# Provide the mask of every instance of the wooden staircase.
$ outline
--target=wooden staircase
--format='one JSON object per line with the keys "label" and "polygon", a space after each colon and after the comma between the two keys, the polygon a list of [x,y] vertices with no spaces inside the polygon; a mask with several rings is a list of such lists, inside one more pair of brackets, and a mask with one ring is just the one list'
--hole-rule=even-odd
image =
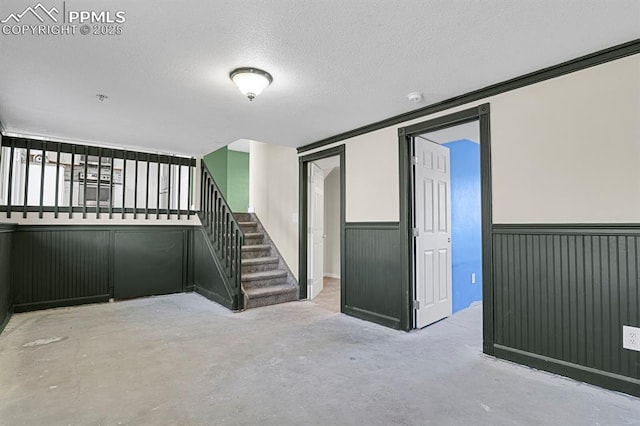
{"label": "wooden staircase", "polygon": [[244,296],[244,308],[246,309],[299,300],[299,285],[255,214],[251,213],[233,213],[244,235],[244,244],[242,248],[241,271],[241,283]]}

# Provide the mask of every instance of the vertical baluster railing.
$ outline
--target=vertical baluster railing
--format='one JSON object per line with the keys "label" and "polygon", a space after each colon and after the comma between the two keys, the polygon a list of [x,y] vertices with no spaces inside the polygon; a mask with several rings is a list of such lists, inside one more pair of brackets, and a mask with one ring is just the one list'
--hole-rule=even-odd
{"label": "vertical baluster railing", "polygon": [[221,247],[221,213],[220,215],[221,209],[221,201],[219,197],[219,193],[216,191],[216,195],[215,202],[213,206],[213,209],[215,213],[215,218],[214,223],[215,229],[214,234],[217,247],[219,251]]}
{"label": "vertical baluster railing", "polygon": [[224,215],[223,232],[223,256],[225,263],[225,267],[228,273],[229,250],[228,226],[229,224],[229,213],[225,211]]}
{"label": "vertical baluster railing", "polygon": [[217,207],[218,221],[218,247],[222,252],[223,242],[223,209],[222,200],[219,196],[218,201]]}
{"label": "vertical baluster railing", "polygon": [[206,229],[208,222],[208,216],[209,212],[206,207],[208,198],[208,190],[209,192],[208,182],[206,176],[203,171],[202,175],[201,196],[201,217],[203,224]]}
{"label": "vertical baluster railing", "polygon": [[237,271],[236,264],[235,259],[236,261],[238,251],[237,242],[237,230],[233,224],[232,223],[231,242],[231,258],[233,261],[231,264],[232,276],[234,276]]}
{"label": "vertical baluster railing", "polygon": [[210,187],[211,195],[207,206],[209,210],[210,214],[209,231],[213,236],[214,240],[217,238],[216,231],[217,211],[215,207],[218,201],[217,198],[217,192],[212,184]]}
{"label": "vertical baluster railing", "polygon": [[244,240],[244,235],[233,215],[223,195],[205,164],[201,165],[202,187],[200,192],[201,202],[200,218],[209,239],[213,246],[231,286],[235,293],[237,304],[237,309],[243,309],[244,297],[242,293],[241,280],[242,247]]}
{"label": "vertical baluster railing", "polygon": [[200,175],[200,220],[202,220],[202,224],[206,227],[207,211],[206,205],[207,195],[207,178],[203,171]]}
{"label": "vertical baluster railing", "polygon": [[215,206],[218,205],[218,191],[215,186],[211,185],[211,200],[209,204],[209,208],[211,211],[211,236],[212,234],[214,239],[216,242],[218,237],[216,234],[218,229],[216,223],[218,220],[218,211]]}
{"label": "vertical baluster railing", "polygon": [[211,221],[211,211],[209,205],[211,198],[211,187],[209,183],[208,179],[204,173],[202,176],[202,183],[204,187],[204,197],[201,202],[202,208],[205,212],[204,216],[203,225],[209,234],[210,223]]}
{"label": "vertical baluster railing", "polygon": [[208,217],[209,221],[208,224],[209,228],[209,232],[213,232],[216,214],[215,210],[213,208],[214,203],[215,205],[217,195],[212,181],[210,177],[207,177],[209,195],[208,196],[207,205],[209,214]]}
{"label": "vertical baluster railing", "polygon": [[200,209],[199,216],[203,223],[204,225],[204,217],[206,217],[207,211],[205,201],[205,196],[204,196],[206,189],[205,179],[204,164],[201,164],[201,172],[200,177],[201,175],[200,196]]}
{"label": "vertical baluster railing", "polygon": [[231,262],[231,235],[232,237],[231,230],[232,227],[231,222],[231,214],[229,211],[227,214],[228,218],[227,219],[227,233],[226,231],[227,237],[227,268],[230,272],[231,270],[230,266]]}

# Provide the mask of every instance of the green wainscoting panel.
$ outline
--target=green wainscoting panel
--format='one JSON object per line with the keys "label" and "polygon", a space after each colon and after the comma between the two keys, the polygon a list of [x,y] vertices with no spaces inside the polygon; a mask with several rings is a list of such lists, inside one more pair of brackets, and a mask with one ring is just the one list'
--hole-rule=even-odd
{"label": "green wainscoting panel", "polygon": [[25,227],[19,226],[14,234],[13,257],[14,281],[14,300],[16,312],[108,300],[110,293],[110,234],[108,229],[89,229],[82,227],[51,227],[43,226]]}
{"label": "green wainscoting panel", "polygon": [[12,256],[14,308],[16,312],[107,301],[111,298],[125,298],[187,291],[193,272],[191,242],[194,226],[154,225],[55,225],[51,226],[18,226],[13,234]]}
{"label": "green wainscoting panel", "polygon": [[400,231],[398,222],[380,223],[354,222],[346,222],[345,227],[345,276],[343,281],[344,291],[344,302],[343,313],[398,329],[401,328],[401,315],[403,304],[402,284],[400,279],[402,266],[401,262]]}
{"label": "green wainscoting panel", "polygon": [[185,230],[169,230],[161,232],[155,229],[150,230],[127,230],[114,232],[114,297],[118,299],[183,292],[185,285],[184,279],[185,273]]}
{"label": "green wainscoting panel", "polygon": [[214,301],[232,310],[236,309],[235,300],[233,295],[225,283],[223,276],[224,272],[218,263],[218,260],[208,242],[208,238],[202,229],[196,229],[194,233],[194,277],[195,291],[209,299]]}
{"label": "green wainscoting panel", "polygon": [[8,322],[13,311],[12,276],[12,243],[13,233],[15,226],[0,224],[0,334]]}
{"label": "green wainscoting panel", "polygon": [[640,327],[640,226],[636,225],[493,225],[494,293],[494,328],[496,356],[616,390],[640,396],[640,353],[622,348],[622,325]]}

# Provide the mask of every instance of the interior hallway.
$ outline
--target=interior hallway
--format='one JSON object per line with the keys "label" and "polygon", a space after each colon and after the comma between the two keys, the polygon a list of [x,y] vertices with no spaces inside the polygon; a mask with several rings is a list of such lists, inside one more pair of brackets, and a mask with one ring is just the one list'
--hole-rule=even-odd
{"label": "interior hallway", "polygon": [[393,330],[326,310],[312,302],[293,302],[234,314],[198,295],[191,293],[14,315],[0,338],[0,417],[2,425],[91,425],[95,424],[176,425],[301,425],[508,425],[615,425],[640,423],[640,400],[481,355],[481,305],[475,306],[423,330],[409,333]]}
{"label": "interior hallway", "polygon": [[324,277],[323,282],[323,289],[313,301],[318,306],[331,312],[337,313],[341,312],[340,297],[340,280],[335,278]]}

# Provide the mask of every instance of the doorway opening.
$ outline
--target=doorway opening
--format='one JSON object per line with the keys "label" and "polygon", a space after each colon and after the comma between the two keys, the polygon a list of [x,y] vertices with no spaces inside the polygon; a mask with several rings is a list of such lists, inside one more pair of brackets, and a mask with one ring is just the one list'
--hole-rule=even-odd
{"label": "doorway opening", "polygon": [[300,239],[299,256],[300,298],[313,301],[321,307],[334,312],[343,312],[345,284],[342,280],[344,263],[344,215],[345,205],[344,186],[345,180],[344,145],[300,158],[300,197],[299,230]]}
{"label": "doorway opening", "polygon": [[[438,182],[439,177],[435,174],[429,178],[425,159],[420,160],[416,154],[416,145],[419,150],[418,154],[429,156],[434,162],[431,166],[442,169],[437,157],[443,149],[449,155],[451,150],[432,142],[439,136],[436,132],[475,122],[478,127],[479,154],[481,263],[479,272],[462,270],[462,283],[476,287],[476,291],[480,291],[482,300],[482,319],[483,353],[494,355],[494,342],[492,256],[491,170],[490,127],[490,104],[481,105],[398,129],[399,143],[400,187],[400,220],[402,268],[401,285],[404,298],[401,326],[406,330],[427,325],[436,321],[439,314],[446,318],[448,309],[454,310],[453,282],[450,290],[442,290],[441,283],[448,283],[446,275],[453,278],[453,263],[450,269],[448,263],[455,248],[454,235],[434,236],[430,250],[422,250],[423,245],[419,244],[421,226],[423,235],[429,226],[419,222],[432,223],[432,229],[452,228],[446,210],[452,211],[452,204],[445,192],[437,193],[443,184]],[[443,293],[450,299],[439,308],[446,313],[430,315],[419,313],[420,309],[431,302],[430,295],[421,289],[427,286],[419,281],[433,277],[430,286],[441,293],[432,293],[434,301]],[[419,185],[420,179],[433,179],[432,193],[425,185]],[[429,209],[417,204],[426,200],[436,200]],[[435,256],[437,251],[449,249],[448,258]],[[477,246],[477,237],[468,238]],[[420,262],[434,266],[428,270]],[[450,237],[454,247],[446,246]],[[417,168],[425,169],[416,173]],[[425,154],[425,150],[434,152]],[[459,298],[462,304],[465,298]],[[476,284],[470,283],[475,278]],[[418,167],[421,160],[423,166]],[[424,193],[418,196],[420,190]]]}
{"label": "doorway opening", "polygon": [[413,138],[414,165],[413,169],[415,281],[414,295],[416,299],[414,328],[422,328],[447,317],[482,300],[482,264],[479,121],[478,120],[421,134]]}

